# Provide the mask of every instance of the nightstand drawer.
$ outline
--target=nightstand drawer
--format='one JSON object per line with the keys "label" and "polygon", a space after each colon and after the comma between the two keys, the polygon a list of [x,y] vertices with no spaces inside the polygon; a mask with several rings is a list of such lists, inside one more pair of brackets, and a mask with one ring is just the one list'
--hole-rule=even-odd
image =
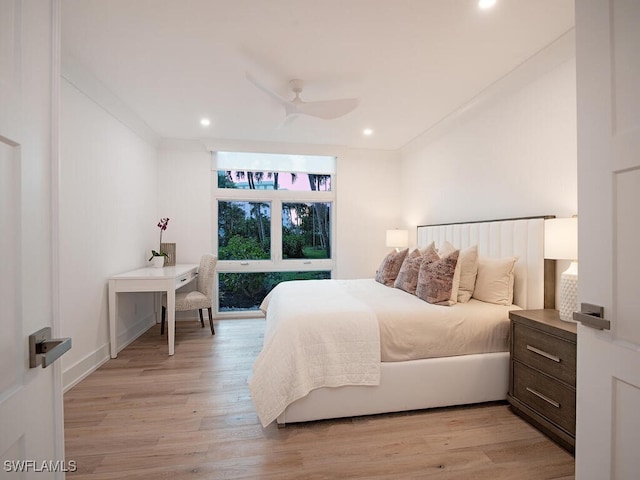
{"label": "nightstand drawer", "polygon": [[513,329],[513,357],[517,360],[575,387],[576,357],[576,348],[575,344],[515,322]]}
{"label": "nightstand drawer", "polygon": [[575,436],[575,421],[576,411],[575,390],[524,365],[514,361],[514,396],[521,401],[571,434]]}

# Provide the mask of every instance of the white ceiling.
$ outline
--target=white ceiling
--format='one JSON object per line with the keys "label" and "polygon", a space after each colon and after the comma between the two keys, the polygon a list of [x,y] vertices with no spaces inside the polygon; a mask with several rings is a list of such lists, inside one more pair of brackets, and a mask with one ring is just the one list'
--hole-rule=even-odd
{"label": "white ceiling", "polygon": [[[553,41],[574,27],[574,0],[499,0],[494,8],[485,12],[477,8],[477,0],[63,0],[63,52],[90,72],[162,138],[208,138],[341,145],[364,148],[396,150],[429,129]],[[294,77],[306,81],[302,99],[309,101],[356,97],[361,101],[357,109],[342,118],[330,121],[301,116],[288,127],[279,127],[285,110],[245,79],[246,71],[285,98],[292,98],[287,82]],[[208,129],[198,123],[203,115],[212,119]],[[366,126],[376,132],[368,138],[361,134]]]}

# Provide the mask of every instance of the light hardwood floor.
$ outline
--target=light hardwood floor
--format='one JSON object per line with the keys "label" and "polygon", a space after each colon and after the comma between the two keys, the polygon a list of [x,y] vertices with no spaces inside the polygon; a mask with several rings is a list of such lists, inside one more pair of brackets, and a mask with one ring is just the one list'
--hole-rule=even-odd
{"label": "light hardwood floor", "polygon": [[65,394],[66,459],[77,461],[78,471],[67,476],[74,479],[233,479],[332,479],[336,478],[443,479],[573,479],[574,458],[510,411],[508,405],[500,403],[295,424],[279,430],[274,424],[262,429],[253,408],[247,384],[252,364],[261,347],[264,329],[264,320],[229,320],[216,322],[216,336],[197,322],[180,322],[177,327],[174,357],[167,356],[166,336],[160,338],[158,326],[152,328],[122,352]]}

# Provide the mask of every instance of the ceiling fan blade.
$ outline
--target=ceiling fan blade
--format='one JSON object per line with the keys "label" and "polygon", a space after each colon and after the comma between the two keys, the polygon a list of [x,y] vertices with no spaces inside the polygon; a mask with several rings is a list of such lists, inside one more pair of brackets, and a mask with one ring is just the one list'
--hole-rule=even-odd
{"label": "ceiling fan blade", "polygon": [[347,114],[356,108],[359,103],[358,99],[353,98],[311,102],[306,102],[300,99],[299,95],[302,90],[303,84],[301,80],[292,80],[290,84],[296,97],[291,101],[282,97],[263,85],[248,72],[245,72],[246,78],[255,86],[267,94],[284,108],[286,113],[285,121],[280,126],[285,126],[289,124],[299,115],[306,115],[328,120],[337,118]]}
{"label": "ceiling fan blade", "polygon": [[288,110],[292,104],[291,102],[283,98],[263,85],[259,82],[248,72],[245,73],[247,79],[255,86],[267,94],[277,102],[282,105]]}
{"label": "ceiling fan blade", "polygon": [[354,98],[344,99],[310,102],[299,101],[301,102],[294,102],[297,108],[298,113],[312,116],[327,120],[337,118],[345,115],[355,109],[358,105],[358,99]]}
{"label": "ceiling fan blade", "polygon": [[299,116],[299,114],[297,113],[289,113],[278,126],[279,130],[281,128],[285,128],[292,124]]}

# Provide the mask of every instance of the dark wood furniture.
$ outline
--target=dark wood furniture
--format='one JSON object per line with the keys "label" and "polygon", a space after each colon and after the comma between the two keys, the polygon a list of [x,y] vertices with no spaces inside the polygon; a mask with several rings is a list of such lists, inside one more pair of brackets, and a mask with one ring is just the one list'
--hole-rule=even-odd
{"label": "dark wood furniture", "polygon": [[561,321],[557,310],[545,309],[543,310],[523,310],[510,312],[511,326],[510,356],[511,354],[508,400],[512,407],[513,411],[538,428],[566,449],[573,452],[575,447],[576,399],[576,324]]}

